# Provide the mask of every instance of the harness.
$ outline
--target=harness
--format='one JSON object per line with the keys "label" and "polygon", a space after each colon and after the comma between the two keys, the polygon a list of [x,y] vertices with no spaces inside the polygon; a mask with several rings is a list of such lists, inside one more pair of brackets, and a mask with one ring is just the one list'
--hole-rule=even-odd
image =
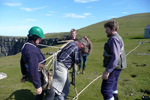
{"label": "harness", "polygon": [[[50,71],[51,65],[48,70],[47,68],[49,67],[40,63],[44,62],[43,61],[39,63],[38,70],[39,71],[41,72],[43,76],[41,82],[42,80],[42,88],[43,90],[50,89],[51,84],[52,80],[52,73]],[[27,44],[35,47],[36,47],[34,44],[28,42],[24,44],[21,50],[23,50],[26,44],[27,46]],[[30,67],[26,62],[25,65],[27,72],[29,71],[28,68]],[[27,75],[27,77],[28,77],[28,76]]]}
{"label": "harness", "polygon": [[23,46],[21,50],[23,50],[23,48],[24,48],[26,44],[33,45],[31,46],[37,47],[35,45],[29,42],[26,42]]}

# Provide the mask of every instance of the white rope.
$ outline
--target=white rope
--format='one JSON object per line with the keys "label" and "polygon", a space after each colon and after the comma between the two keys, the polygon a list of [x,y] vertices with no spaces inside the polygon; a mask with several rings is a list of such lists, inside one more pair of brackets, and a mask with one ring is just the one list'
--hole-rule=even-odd
{"label": "white rope", "polygon": [[51,59],[46,66],[47,66],[51,63],[53,59]]}
{"label": "white rope", "polygon": [[[78,93],[76,87],[74,87],[74,89],[77,95],[78,95]],[[77,96],[73,98],[76,100],[78,100],[78,96]]]}
{"label": "white rope", "polygon": [[73,100],[77,100],[76,97],[77,99],[79,95],[88,87],[95,81],[99,78],[103,76],[101,75],[96,78],[85,87],[77,96],[72,99]]}
{"label": "white rope", "polygon": [[132,50],[125,55],[127,56],[132,52],[136,50],[141,44],[141,42],[139,42],[139,45]]}
{"label": "white rope", "polygon": [[55,48],[59,48],[61,47],[51,46],[40,44],[37,45],[48,47]]}
{"label": "white rope", "polygon": [[39,63],[40,64],[44,62],[53,57],[53,55],[51,55],[51,56],[44,60]]}
{"label": "white rope", "polygon": [[[78,100],[78,96],[87,88],[94,82],[101,77],[103,76],[101,75],[99,76],[92,81],[79,93],[71,100]],[[126,54],[127,57],[131,52],[132,52],[136,50],[141,44],[141,42],[139,42],[139,45],[135,48]],[[54,60],[54,53],[53,55],[49,57],[41,62],[39,63],[42,63],[47,60],[53,57]],[[49,46],[40,44],[38,45],[44,46],[56,48],[60,48],[61,47],[57,47]],[[58,50],[57,53],[59,52]]]}
{"label": "white rope", "polygon": [[[71,100],[78,100],[78,96],[87,88],[95,81],[101,77],[103,76],[101,75],[99,76],[91,82],[78,94],[76,94],[78,95]],[[127,56],[132,52],[136,50],[141,44],[141,42],[139,42],[139,45],[125,55]]]}

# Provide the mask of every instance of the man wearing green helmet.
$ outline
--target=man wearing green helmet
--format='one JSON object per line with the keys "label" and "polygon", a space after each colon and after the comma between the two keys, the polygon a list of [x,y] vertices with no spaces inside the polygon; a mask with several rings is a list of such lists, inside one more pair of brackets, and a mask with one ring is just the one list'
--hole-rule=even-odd
{"label": "man wearing green helmet", "polygon": [[32,27],[29,31],[28,37],[30,41],[31,40],[35,45],[38,45],[41,40],[41,38],[45,38],[43,32],[43,30],[39,27],[36,26]]}
{"label": "man wearing green helmet", "polygon": [[[21,82],[25,82],[27,78],[28,77],[31,81],[36,89],[36,93],[35,100],[42,100],[44,93],[45,92],[46,94],[46,98],[44,99],[48,100],[52,98],[50,96],[52,95],[50,91],[50,89],[42,90],[42,82],[43,76],[41,71],[39,71],[39,63],[45,59],[45,58],[41,51],[37,46],[41,41],[41,38],[44,38],[43,30],[39,27],[36,26],[32,27],[29,31],[28,37],[28,41],[23,45],[21,53],[22,54],[21,57],[20,63],[21,67],[21,71],[23,76],[21,80]],[[42,65],[45,65],[46,62],[43,62]]]}
{"label": "man wearing green helmet", "polygon": [[41,38],[45,38],[43,32],[43,30],[39,27],[36,26],[32,27],[29,31],[29,35],[31,36],[36,35],[40,37]]}

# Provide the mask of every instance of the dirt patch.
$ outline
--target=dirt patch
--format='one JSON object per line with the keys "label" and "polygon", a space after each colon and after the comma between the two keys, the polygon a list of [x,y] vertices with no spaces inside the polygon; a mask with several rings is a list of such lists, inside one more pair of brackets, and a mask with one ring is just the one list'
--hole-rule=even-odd
{"label": "dirt patch", "polygon": [[124,81],[126,82],[131,80],[125,78],[121,80]]}
{"label": "dirt patch", "polygon": [[137,78],[137,75],[131,74],[131,77],[135,78],[136,76]]}
{"label": "dirt patch", "polygon": [[147,65],[145,64],[138,64],[135,66],[140,67],[145,67]]}
{"label": "dirt patch", "polygon": [[133,64],[137,67],[144,67],[148,65],[146,64],[139,64],[135,62],[132,62],[132,64]]}
{"label": "dirt patch", "polygon": [[138,64],[136,62],[132,62],[134,64]]}
{"label": "dirt patch", "polygon": [[144,90],[142,89],[139,91],[145,94],[150,94],[150,90]]}

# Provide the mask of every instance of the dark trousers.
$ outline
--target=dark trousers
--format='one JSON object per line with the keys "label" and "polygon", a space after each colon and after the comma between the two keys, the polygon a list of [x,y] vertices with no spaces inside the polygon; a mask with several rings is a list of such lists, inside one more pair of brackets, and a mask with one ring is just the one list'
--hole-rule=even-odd
{"label": "dark trousers", "polygon": [[44,93],[46,93],[46,95],[45,100],[53,100],[54,99],[54,95],[55,95],[54,89],[46,89],[48,90],[43,90],[41,94],[40,95],[36,95],[34,100],[43,100]]}
{"label": "dark trousers", "polygon": [[121,71],[120,69],[114,69],[110,74],[108,78],[108,80],[103,80],[102,83],[101,88],[101,92],[103,96],[104,100],[105,100],[109,99],[113,97],[113,92],[117,90],[117,85],[118,81]]}

